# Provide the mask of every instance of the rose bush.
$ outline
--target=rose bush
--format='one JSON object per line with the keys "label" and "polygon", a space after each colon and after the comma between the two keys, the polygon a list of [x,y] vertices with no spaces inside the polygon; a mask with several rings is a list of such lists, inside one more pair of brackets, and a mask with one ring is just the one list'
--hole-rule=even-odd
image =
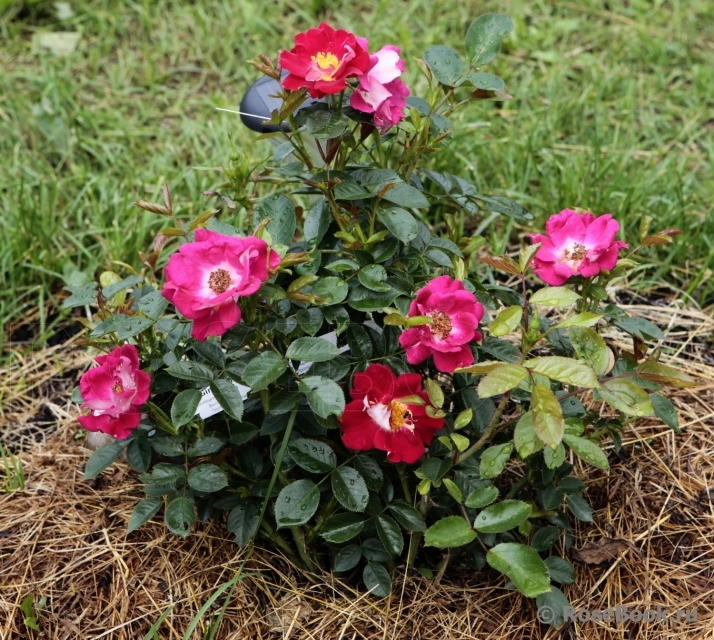
{"label": "rose bush", "polygon": [[[177,215],[166,187],[163,203],[140,201],[136,205],[169,220],[137,273],[101,273],[100,282],[70,287],[65,307],[87,306],[89,339],[104,355],[84,376],[75,398],[82,407],[81,425],[115,435],[118,440],[92,454],[84,475],[95,477],[124,451],[147,487],[128,524],[131,532],[161,511],[168,530],[185,538],[196,520],[214,519],[224,524],[242,547],[257,538],[313,572],[331,569],[350,579],[360,575],[374,596],[389,594],[392,572],[494,568],[526,595],[557,607],[567,600],[557,585],[572,583],[575,571],[564,556],[571,543],[572,519],[591,520],[582,482],[572,476],[574,455],[601,469],[610,466],[603,440],[619,451],[622,430],[637,417],[656,415],[675,430],[678,418],[665,388],[692,384],[684,374],[658,362],[660,351],[647,345],[664,337],[657,327],[610,302],[608,286],[625,276],[642,247],[671,242],[676,230],[649,234],[650,218],[643,219],[638,245],[626,255],[613,217],[569,210],[553,215],[540,235],[522,206],[500,195],[484,195],[464,178],[429,168],[429,156],[449,143],[453,128],[449,115],[466,103],[507,98],[502,79],[482,71],[513,26],[505,15],[478,17],[465,36],[466,61],[450,46],[430,46],[419,63],[428,86],[425,98],[408,95],[399,48],[387,44],[370,56],[366,39],[322,25],[296,37],[294,50],[280,54],[280,67],[263,55],[252,64],[282,85],[283,106],[270,117],[277,130],[259,137],[276,142],[272,165],[235,153],[222,188],[205,194],[222,204],[188,221]],[[533,242],[506,255],[487,255],[485,237],[466,233],[486,211],[510,217]],[[632,351],[610,348],[601,331],[610,324],[632,335]]]}

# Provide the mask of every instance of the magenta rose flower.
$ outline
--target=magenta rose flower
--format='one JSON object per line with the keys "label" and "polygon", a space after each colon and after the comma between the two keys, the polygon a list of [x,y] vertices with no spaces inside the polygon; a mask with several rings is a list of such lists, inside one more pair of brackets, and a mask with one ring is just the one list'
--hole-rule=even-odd
{"label": "magenta rose flower", "polygon": [[471,292],[465,290],[462,282],[445,275],[435,278],[417,292],[416,300],[412,301],[408,316],[430,316],[432,323],[408,328],[400,335],[400,343],[406,350],[407,361],[412,364],[419,364],[432,354],[434,358],[434,364],[439,371],[451,373],[457,368],[467,366],[475,362],[469,343],[482,338],[482,334],[476,329],[484,314],[484,309]]}
{"label": "magenta rose flower", "polygon": [[546,235],[529,234],[534,243],[542,243],[534,258],[534,272],[547,284],[557,286],[564,284],[569,278],[578,275],[588,278],[596,277],[602,270],[612,270],[617,262],[620,248],[629,248],[625,242],[614,240],[621,226],[609,213],[598,217],[589,212],[581,213],[567,209],[550,217],[546,224]]}
{"label": "magenta rose flower", "polygon": [[406,102],[405,98],[410,94],[409,90],[403,82],[398,79],[405,67],[403,61],[399,55],[400,50],[397,46],[386,45],[381,50],[370,56],[370,66],[368,72],[359,78],[359,85],[352,94],[350,98],[350,103],[352,107],[360,111],[374,114],[375,124],[383,134],[403,119]]}
{"label": "magenta rose flower", "polygon": [[[422,390],[421,375],[414,373],[403,374],[397,377],[388,366],[374,363],[363,372],[355,374],[350,392],[352,400],[346,407],[340,420],[344,445],[349,449],[363,451],[375,448],[387,452],[387,459],[394,463],[404,462],[410,464],[417,462],[425,454],[425,447],[431,443],[435,432],[443,428],[444,418],[431,418],[426,412],[426,407],[431,405],[427,394]],[[409,397],[420,397],[424,404],[413,404],[409,402]]]}
{"label": "magenta rose flower", "polygon": [[95,360],[100,365],[85,372],[80,381],[80,389],[84,402],[80,408],[91,411],[86,415],[79,416],[78,421],[86,430],[94,432],[99,431],[121,439],[127,438],[139,424],[141,415],[140,406],[149,399],[151,381],[149,374],[141,370],[137,350],[133,345],[126,344],[105,355],[97,356]]}
{"label": "magenta rose flower", "polygon": [[320,98],[326,95],[339,93],[347,87],[347,78],[361,75],[366,72],[369,64],[369,56],[366,50],[366,41],[345,30],[335,30],[325,23],[321,23],[318,27],[296,35],[294,48],[289,51],[283,50],[280,55],[280,66],[290,72],[282,81],[283,88],[296,91],[305,86],[313,98]]}
{"label": "magenta rose flower", "polygon": [[268,270],[276,270],[281,261],[279,254],[270,248],[264,240],[252,236],[244,238],[219,234],[205,229],[196,229],[194,241],[183,245],[170,258],[165,270],[166,280],[162,294],[186,317],[193,320],[192,335],[196,340],[205,341],[210,335],[221,335],[239,323],[242,313],[236,302],[239,297],[249,296],[256,292],[269,276]]}

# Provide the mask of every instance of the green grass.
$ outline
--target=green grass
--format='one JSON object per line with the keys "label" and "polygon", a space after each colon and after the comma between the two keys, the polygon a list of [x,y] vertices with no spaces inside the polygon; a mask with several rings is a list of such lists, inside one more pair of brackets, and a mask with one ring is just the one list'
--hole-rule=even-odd
{"label": "green grass", "polygon": [[[269,155],[268,143],[256,143],[234,115],[214,111],[217,106],[234,108],[256,72],[245,63],[259,52],[271,54],[291,44],[292,34],[324,19],[370,37],[373,46],[398,42],[408,59],[407,83],[421,86],[414,58],[430,44],[449,43],[462,50],[463,35],[471,19],[486,11],[508,11],[517,26],[490,70],[504,77],[512,102],[472,104],[460,113],[452,146],[435,160],[436,167],[465,175],[487,193],[509,194],[527,206],[540,220],[567,206],[585,207],[598,213],[613,212],[625,225],[628,239],[634,241],[640,215],[654,215],[656,228],[679,227],[685,232],[673,245],[650,254],[657,266],[639,274],[638,287],[662,282],[704,304],[714,300],[714,222],[711,200],[714,189],[714,44],[714,5],[710,0],[664,1],[658,0],[461,2],[438,0],[381,0],[354,3],[343,0],[206,0],[199,2],[160,0],[72,0],[73,17],[60,21],[49,11],[33,7],[0,23],[0,266],[0,319],[6,327],[18,323],[40,304],[44,321],[63,282],[76,282],[119,260],[138,266],[137,251],[148,249],[162,221],[131,206],[137,198],[157,198],[164,179],[185,213],[203,210],[202,190],[217,186],[230,155],[229,134],[237,146],[257,157]],[[81,31],[79,49],[65,58],[34,48],[32,34],[45,31]],[[491,242],[494,249],[504,245],[501,233]]]}

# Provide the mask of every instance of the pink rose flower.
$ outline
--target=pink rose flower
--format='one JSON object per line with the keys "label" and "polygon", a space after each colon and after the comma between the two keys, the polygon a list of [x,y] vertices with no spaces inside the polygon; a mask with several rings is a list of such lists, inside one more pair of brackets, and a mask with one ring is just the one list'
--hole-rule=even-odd
{"label": "pink rose flower", "polygon": [[253,295],[269,277],[268,269],[276,270],[281,261],[278,253],[268,247],[264,240],[252,236],[244,238],[219,234],[205,229],[196,229],[194,241],[183,245],[170,258],[165,270],[166,282],[162,294],[186,317],[193,320],[192,335],[197,341],[205,341],[208,336],[221,335],[239,323],[242,313],[236,302],[238,298]]}
{"label": "pink rose flower", "polygon": [[403,82],[398,79],[405,68],[404,64],[399,55],[400,50],[397,46],[386,45],[378,52],[370,56],[370,67],[366,74],[359,77],[359,85],[352,94],[350,98],[350,103],[353,108],[366,113],[374,113],[374,122],[383,134],[403,119],[406,102],[405,98],[410,94],[409,90]]}
{"label": "pink rose flower", "polygon": [[411,364],[419,364],[431,355],[434,355],[434,364],[439,371],[451,373],[457,368],[467,366],[474,362],[473,353],[467,344],[482,338],[482,334],[476,329],[484,314],[484,309],[471,292],[465,290],[462,282],[446,275],[435,278],[417,292],[416,300],[412,301],[408,316],[430,316],[433,323],[408,328],[400,335],[400,345],[406,349],[407,361]]}
{"label": "pink rose flower", "polygon": [[84,373],[80,381],[80,389],[84,402],[80,408],[91,411],[88,415],[78,416],[78,422],[88,431],[99,431],[113,436],[118,439],[126,439],[139,424],[141,415],[140,406],[149,399],[151,380],[149,374],[141,370],[137,350],[133,345],[126,344],[105,355],[97,356],[96,361],[100,366],[91,369]]}
{"label": "pink rose flower", "polygon": [[369,62],[369,56],[367,52],[366,41],[345,30],[335,30],[325,23],[321,23],[318,27],[296,35],[294,48],[289,51],[282,51],[279,58],[281,67],[291,72],[282,81],[283,88],[296,91],[305,86],[313,98],[320,98],[326,95],[339,93],[347,87],[347,78],[362,75],[367,69]]}
{"label": "pink rose flower", "polygon": [[[416,463],[425,453],[425,447],[431,444],[435,432],[443,427],[444,419],[427,416],[426,408],[431,405],[427,394],[423,391],[421,376],[415,373],[402,374],[398,378],[389,367],[376,363],[371,365],[363,372],[355,373],[350,393],[352,400],[346,407],[340,420],[343,444],[349,449],[363,451],[375,448],[387,452],[387,459],[394,463],[404,462],[408,464]],[[408,399],[417,395],[424,404],[411,404]]]}
{"label": "pink rose flower", "polygon": [[617,262],[619,249],[629,247],[626,243],[614,240],[621,226],[609,213],[598,217],[589,212],[581,215],[575,211],[567,209],[550,217],[546,224],[546,235],[529,234],[534,243],[542,243],[534,258],[534,272],[546,283],[553,286],[559,286],[575,275],[591,278],[597,276],[601,270],[612,270]]}

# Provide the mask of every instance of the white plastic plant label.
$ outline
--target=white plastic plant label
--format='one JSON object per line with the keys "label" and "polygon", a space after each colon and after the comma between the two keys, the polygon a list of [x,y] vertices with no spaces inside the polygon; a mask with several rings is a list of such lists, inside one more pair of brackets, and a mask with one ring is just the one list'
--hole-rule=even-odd
{"label": "white plastic plant label", "polygon": [[[207,387],[201,391],[202,397],[199,403],[195,414],[204,419],[208,418],[222,411],[222,409],[209,387]],[[251,390],[251,388],[233,381],[232,382],[240,392],[243,400],[246,400]],[[336,346],[337,344],[337,335],[334,331],[318,337],[327,341]],[[298,375],[306,374],[313,362],[302,361],[297,370]],[[340,348],[341,353],[347,352],[350,348],[346,345]]]}

